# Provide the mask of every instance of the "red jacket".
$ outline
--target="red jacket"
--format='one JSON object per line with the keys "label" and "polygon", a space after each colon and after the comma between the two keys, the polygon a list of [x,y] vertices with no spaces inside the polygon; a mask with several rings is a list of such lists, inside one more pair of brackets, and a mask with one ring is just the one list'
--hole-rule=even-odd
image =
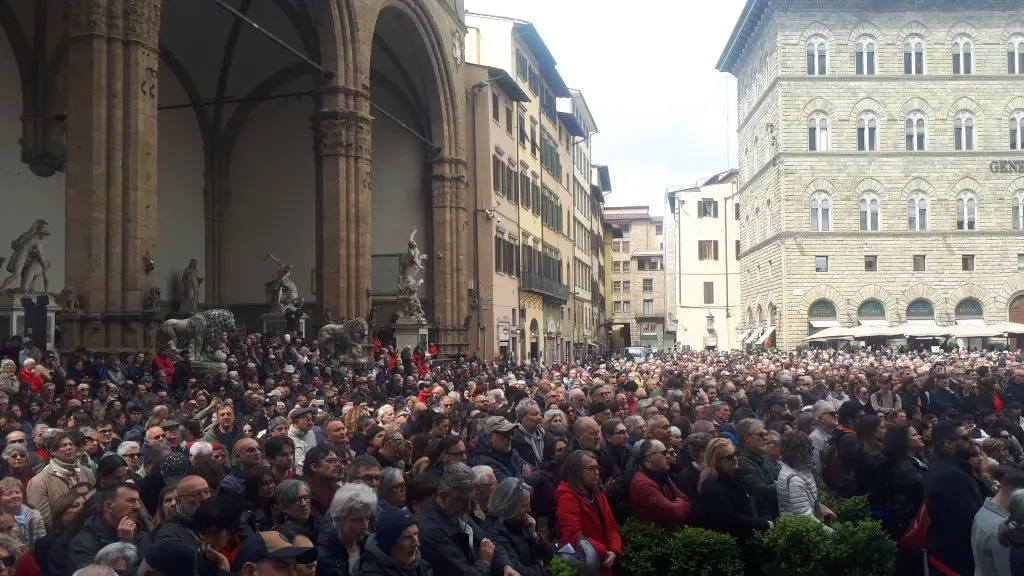
{"label": "red jacket", "polygon": [[[607,499],[603,492],[595,492],[593,504],[588,501],[584,495],[572,489],[564,480],[556,489],[556,538],[559,543],[574,544],[580,537],[585,537],[592,543],[598,553],[599,559],[603,562],[608,552],[614,552],[618,560],[622,554],[622,546],[615,519]],[[612,569],[602,567],[601,576],[612,576]]]}
{"label": "red jacket", "polygon": [[154,356],[152,366],[152,372],[154,377],[158,371],[162,370],[166,373],[169,382],[175,374],[175,370],[173,360],[168,356],[159,354]]}
{"label": "red jacket", "polygon": [[640,521],[652,523],[669,530],[675,530],[683,526],[691,515],[691,505],[685,496],[674,484],[671,479],[665,478],[665,485],[661,485],[642,471],[638,471],[633,477],[630,484],[629,497],[630,510],[634,518]]}
{"label": "red jacket", "polygon": [[24,368],[20,371],[19,378],[20,382],[30,386],[32,395],[40,393],[45,383],[43,377],[34,371],[30,372]]}

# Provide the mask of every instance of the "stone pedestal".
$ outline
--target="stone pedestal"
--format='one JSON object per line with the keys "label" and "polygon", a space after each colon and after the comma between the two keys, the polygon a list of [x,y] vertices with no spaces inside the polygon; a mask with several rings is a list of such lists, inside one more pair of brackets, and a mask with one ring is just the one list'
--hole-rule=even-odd
{"label": "stone pedestal", "polygon": [[399,317],[392,326],[394,330],[394,335],[396,343],[396,348],[400,351],[407,345],[415,348],[421,344],[425,350],[428,343],[428,328],[425,320],[421,318],[415,318]]}
{"label": "stone pedestal", "polygon": [[[260,315],[263,333],[273,332],[279,334],[283,334],[288,332],[288,321],[284,313],[265,313]],[[298,321],[298,331],[302,338],[305,340],[308,315],[304,314]]]}
{"label": "stone pedestal", "polygon": [[56,304],[57,295],[49,294],[50,302],[46,310],[46,340],[45,344],[39,340],[39,335],[31,332],[27,326],[24,307],[21,302],[21,298],[30,298],[34,303],[40,293],[5,292],[0,294],[0,339],[7,341],[13,336],[27,337],[32,338],[36,346],[44,350],[55,350],[55,322],[57,313],[62,309]]}

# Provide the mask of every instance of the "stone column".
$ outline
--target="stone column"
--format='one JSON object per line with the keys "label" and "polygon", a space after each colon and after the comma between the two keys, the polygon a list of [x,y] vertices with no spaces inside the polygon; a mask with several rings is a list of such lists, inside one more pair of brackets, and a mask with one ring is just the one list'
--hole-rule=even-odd
{"label": "stone column", "polygon": [[432,255],[434,276],[433,289],[434,318],[438,323],[437,329],[443,354],[455,354],[459,346],[469,346],[469,340],[464,323],[468,310],[468,225],[466,202],[466,182],[467,164],[464,159],[452,157],[442,157],[433,160],[432,187],[432,214],[434,251]]}
{"label": "stone column", "polygon": [[69,333],[80,336],[79,341],[68,344],[103,349],[145,347],[152,319],[142,312],[143,297],[151,282],[143,270],[142,255],[156,250],[156,211],[158,46],[161,0],[69,0],[66,6],[69,43],[67,149],[67,285],[78,290],[83,302],[82,326],[72,327]]}
{"label": "stone column", "polygon": [[323,87],[318,91],[319,111],[312,118],[317,169],[318,199],[317,306],[315,323],[322,322],[324,310],[329,307],[335,320],[365,317],[368,311],[368,294],[371,270],[371,117],[368,91],[336,85]]}

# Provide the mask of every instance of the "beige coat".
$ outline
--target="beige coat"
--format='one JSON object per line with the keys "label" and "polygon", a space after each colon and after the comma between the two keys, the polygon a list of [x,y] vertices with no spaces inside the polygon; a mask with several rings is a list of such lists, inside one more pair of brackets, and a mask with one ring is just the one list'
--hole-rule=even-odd
{"label": "beige coat", "polygon": [[[55,465],[51,462],[41,469],[39,473],[28,482],[26,493],[26,500],[28,505],[38,511],[47,525],[50,521],[51,503],[69,491],[71,486],[63,479],[57,476],[54,471]],[[86,483],[91,487],[95,487],[95,477],[90,468],[78,466],[75,481],[71,484]]]}

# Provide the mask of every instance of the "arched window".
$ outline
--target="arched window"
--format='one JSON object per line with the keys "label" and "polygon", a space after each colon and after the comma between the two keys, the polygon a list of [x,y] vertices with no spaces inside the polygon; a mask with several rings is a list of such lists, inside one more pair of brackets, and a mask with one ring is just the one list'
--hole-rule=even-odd
{"label": "arched window", "polygon": [[904,73],[910,75],[919,75],[924,74],[925,64],[925,58],[924,42],[921,37],[915,36],[908,37],[904,44]]}
{"label": "arched window", "polygon": [[1012,200],[1012,230],[1024,230],[1024,190],[1018,190],[1015,194]]}
{"label": "arched window", "polygon": [[868,192],[863,195],[859,201],[859,209],[860,231],[878,231],[880,222],[880,202],[878,196],[873,192]]}
{"label": "arched window", "polygon": [[1024,110],[1016,110],[1010,115],[1009,122],[1009,132],[1010,150],[1024,150]]}
{"label": "arched window", "polygon": [[866,112],[859,115],[857,127],[857,147],[858,151],[877,151],[877,118],[873,112]]}
{"label": "arched window", "polygon": [[821,112],[814,112],[808,119],[808,151],[827,151],[829,147],[829,121],[826,115]]}
{"label": "arched window", "polygon": [[755,209],[754,219],[755,233],[755,243],[760,243],[762,239],[760,221],[761,223],[761,211],[760,207]]}
{"label": "arched window", "polygon": [[831,231],[830,210],[830,199],[827,193],[823,192],[816,192],[811,196],[810,209],[810,228],[812,232],[827,232]]}
{"label": "arched window", "polygon": [[809,76],[826,75],[827,71],[827,42],[822,36],[813,36],[806,42],[806,53],[807,73]]}
{"label": "arched window", "polygon": [[1010,40],[1007,46],[1007,62],[1009,74],[1024,74],[1024,35],[1014,35]]}
{"label": "arched window", "polygon": [[908,231],[926,231],[928,220],[928,198],[921,193],[915,191],[908,200]]}
{"label": "arched window", "polygon": [[922,298],[919,298],[909,303],[907,309],[906,314],[907,320],[917,320],[934,319],[934,306],[930,301]]}
{"label": "arched window", "polygon": [[912,151],[922,151],[926,149],[926,119],[923,113],[919,111],[914,111],[909,114],[906,120],[906,149]]}
{"label": "arched window", "polygon": [[958,151],[969,151],[974,150],[974,142],[975,122],[972,116],[969,112],[963,111],[957,114],[954,120],[954,149]]}
{"label": "arched window", "polygon": [[772,235],[772,216],[771,203],[769,200],[766,205],[765,216],[766,214],[766,231],[765,238],[770,238]]}
{"label": "arched window", "polygon": [[958,194],[956,202],[957,220],[957,230],[973,230],[977,229],[977,201],[975,195],[969,191],[963,191]]}
{"label": "arched window", "polygon": [[953,41],[952,48],[952,74],[957,75],[963,74],[967,75],[972,73],[972,41],[965,36],[959,36]]}
{"label": "arched window", "polygon": [[875,58],[876,50],[876,44],[874,38],[867,36],[863,36],[858,38],[855,44],[855,73],[858,75],[874,75],[876,66]]}

